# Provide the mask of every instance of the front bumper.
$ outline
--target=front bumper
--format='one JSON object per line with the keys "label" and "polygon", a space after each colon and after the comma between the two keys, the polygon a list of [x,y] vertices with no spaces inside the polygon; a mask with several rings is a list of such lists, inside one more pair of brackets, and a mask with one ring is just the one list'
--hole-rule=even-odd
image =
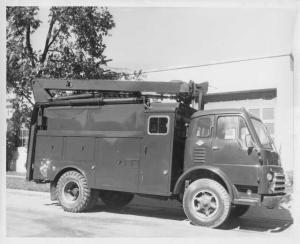
{"label": "front bumper", "polygon": [[286,198],[287,195],[286,194],[274,195],[257,195],[250,197],[247,198],[245,197],[237,199],[234,199],[233,204],[244,205],[256,206],[260,206],[265,207],[271,209],[276,207],[281,203],[283,198]]}
{"label": "front bumper", "polygon": [[286,195],[277,195],[275,196],[265,195],[263,196],[262,197],[261,206],[262,206],[272,209],[278,206],[281,201],[285,196]]}

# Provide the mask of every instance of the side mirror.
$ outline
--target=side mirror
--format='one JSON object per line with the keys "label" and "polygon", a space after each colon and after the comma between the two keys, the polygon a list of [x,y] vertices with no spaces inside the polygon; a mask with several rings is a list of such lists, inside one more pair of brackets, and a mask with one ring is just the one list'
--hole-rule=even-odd
{"label": "side mirror", "polygon": [[245,143],[248,148],[249,149],[253,149],[254,147],[254,143],[250,134],[247,134],[245,137]]}

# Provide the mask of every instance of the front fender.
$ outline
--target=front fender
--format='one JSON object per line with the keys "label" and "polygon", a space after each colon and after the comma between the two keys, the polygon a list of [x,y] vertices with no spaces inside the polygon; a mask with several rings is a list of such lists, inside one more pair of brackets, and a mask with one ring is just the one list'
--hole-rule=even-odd
{"label": "front fender", "polygon": [[212,166],[204,165],[200,165],[202,166],[198,166],[190,168],[181,175],[178,179],[174,187],[173,193],[175,194],[179,194],[181,190],[184,185],[186,179],[189,179],[190,176],[197,172],[202,173],[210,173],[214,175],[217,175],[224,183],[232,200],[236,197],[236,190],[234,186],[227,175],[221,170],[219,168]]}

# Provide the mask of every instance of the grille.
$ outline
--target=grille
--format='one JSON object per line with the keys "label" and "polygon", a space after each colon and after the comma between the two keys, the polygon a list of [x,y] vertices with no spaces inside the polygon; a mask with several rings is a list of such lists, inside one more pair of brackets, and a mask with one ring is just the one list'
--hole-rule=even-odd
{"label": "grille", "polygon": [[202,147],[196,147],[198,146],[194,147],[193,152],[193,159],[194,163],[205,163],[206,155],[206,149]]}
{"label": "grille", "polygon": [[272,182],[271,184],[271,188],[270,188],[272,192],[272,193],[279,194],[285,193],[285,175],[282,173],[274,173],[274,177]]}

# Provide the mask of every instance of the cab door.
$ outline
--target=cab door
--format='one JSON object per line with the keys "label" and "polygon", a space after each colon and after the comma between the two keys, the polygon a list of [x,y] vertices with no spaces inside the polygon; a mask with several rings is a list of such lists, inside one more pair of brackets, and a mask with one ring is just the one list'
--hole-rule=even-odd
{"label": "cab door", "polygon": [[170,195],[170,186],[171,164],[172,156],[173,136],[173,132],[174,114],[172,113],[160,114],[162,113],[145,113],[145,133],[144,138],[142,144],[142,156],[140,172],[140,185],[139,192],[144,193],[158,195]]}
{"label": "cab door", "polygon": [[245,138],[249,131],[246,121],[241,115],[221,115],[216,117],[216,132],[212,144],[213,162],[225,173],[240,192],[246,192],[249,188],[253,193],[257,192],[258,180],[258,172],[259,166],[257,154],[254,150],[250,150],[246,147]]}
{"label": "cab door", "polygon": [[212,160],[211,158],[212,156],[211,144],[212,142],[212,128],[214,119],[214,115],[204,115],[206,116],[201,116],[193,119],[190,124],[188,132],[188,136],[186,140],[185,155],[185,170],[189,169],[188,168],[204,164],[210,164]]}

